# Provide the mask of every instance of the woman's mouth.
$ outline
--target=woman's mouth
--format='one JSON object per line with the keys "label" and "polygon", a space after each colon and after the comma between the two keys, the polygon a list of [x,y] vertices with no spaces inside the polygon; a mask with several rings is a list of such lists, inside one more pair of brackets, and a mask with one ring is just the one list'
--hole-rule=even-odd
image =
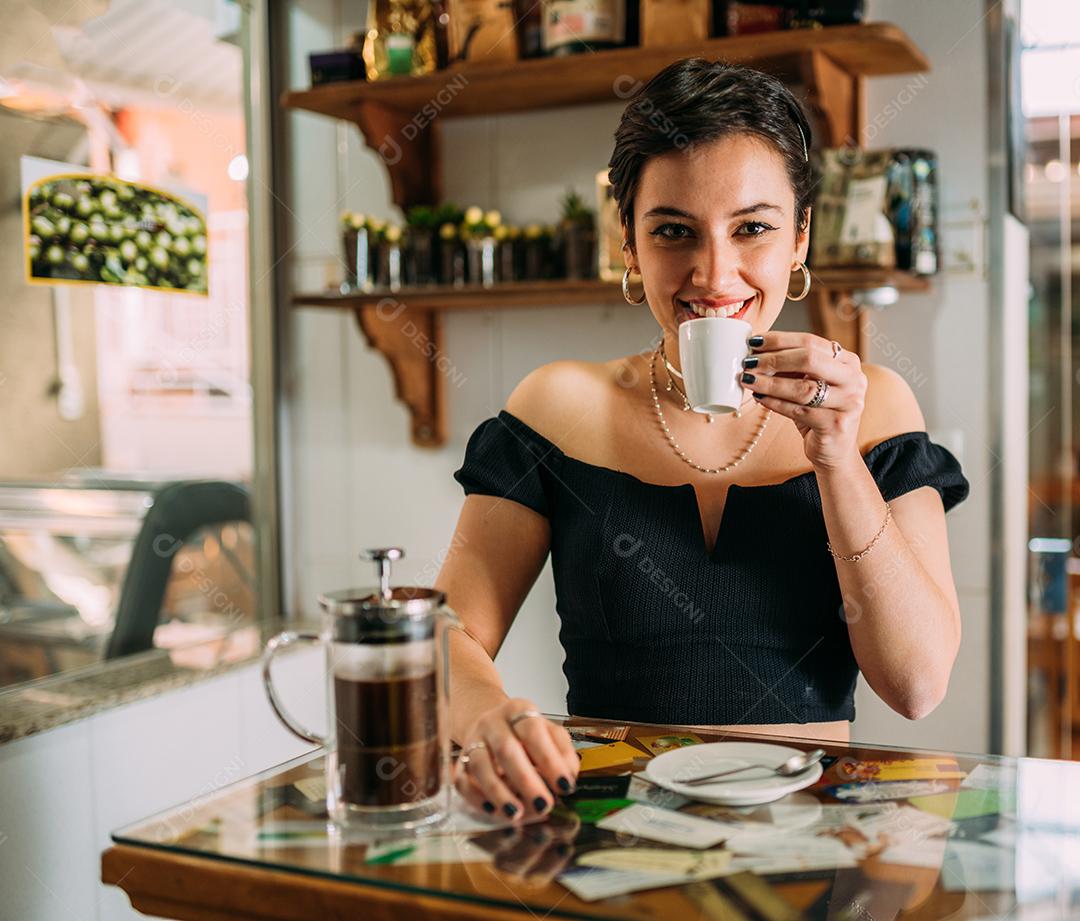
{"label": "woman's mouth", "polygon": [[736,302],[720,307],[709,307],[701,303],[694,303],[676,299],[677,309],[676,319],[679,324],[687,320],[701,318],[728,318],[739,319],[743,318],[756,298],[756,294],[741,302]]}

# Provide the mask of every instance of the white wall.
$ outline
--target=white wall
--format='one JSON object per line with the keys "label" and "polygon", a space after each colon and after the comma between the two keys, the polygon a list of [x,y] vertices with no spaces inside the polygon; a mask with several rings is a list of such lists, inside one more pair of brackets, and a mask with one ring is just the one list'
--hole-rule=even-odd
{"label": "white wall", "polygon": [[[62,918],[83,921],[131,921],[147,917],[133,910],[123,890],[100,883],[101,853],[111,845],[110,832],[185,802],[198,803],[214,791],[306,752],[312,747],[286,732],[272,712],[263,693],[259,667],[252,665],[194,686],[103,712],[99,715],[0,746],[0,918],[21,921],[51,921]],[[321,653],[305,650],[283,658],[274,670],[279,687],[299,719],[318,729],[325,724]]]}
{"label": "white wall", "polygon": [[[862,681],[856,699],[858,716],[853,728],[853,738],[984,752],[989,745],[989,571],[990,471],[996,462],[989,442],[988,423],[991,410],[987,400],[989,288],[980,265],[975,273],[938,275],[929,295],[904,295],[896,305],[870,317],[875,334],[866,360],[893,366],[909,380],[922,408],[931,436],[957,453],[972,489],[968,499],[949,514],[950,550],[963,621],[962,645],[946,701],[926,719],[912,723],[890,711]],[[950,225],[972,211],[987,214],[987,106],[983,0],[958,0],[945,4],[896,0],[871,0],[867,17],[899,24],[931,60],[924,86],[912,90],[912,76],[867,80],[867,147],[924,146],[937,152],[945,250],[966,244],[970,227]]]}
{"label": "white wall", "polygon": [[[391,377],[381,356],[367,349],[350,315],[310,309],[292,312],[293,361],[287,392],[293,422],[290,526],[293,610],[311,611],[317,591],[372,582],[368,566],[356,563],[356,550],[397,543],[408,553],[394,580],[431,583],[455,525],[463,494],[450,475],[460,465],[467,436],[480,421],[498,411],[511,389],[530,369],[557,358],[607,359],[642,349],[655,327],[647,311],[582,307],[451,315],[446,318],[446,354],[465,381],[449,390],[449,441],[434,452],[411,446],[406,411],[393,397]],[[947,703],[928,719],[912,724],[893,714],[863,686],[858,693],[855,739],[977,750],[987,747],[987,543],[989,454],[986,439],[986,284],[980,277],[938,278],[932,295],[908,298],[873,319],[876,344],[869,360],[917,369],[926,379],[916,391],[933,435],[958,451],[972,484],[972,497],[950,516],[954,564],[964,614],[965,642]],[[607,164],[621,102],[547,112],[452,120],[443,124],[444,195],[460,203],[499,208],[507,221],[554,220],[559,196],[571,185],[591,197],[595,173]],[[934,68],[927,85],[876,133],[872,146],[922,144],[939,151],[945,208],[974,199],[985,203],[983,38],[980,0],[937,4],[879,0],[870,4],[869,18],[896,22],[929,54]],[[338,256],[337,215],[345,208],[401,219],[391,202],[385,170],[352,128],[298,111],[288,117],[295,166],[290,206],[297,215],[292,259],[297,290],[318,290],[332,277]],[[547,568],[526,601],[497,661],[511,693],[531,696],[543,708],[562,713],[566,706],[552,580]],[[306,52],[335,43],[336,4],[304,0],[291,4],[291,86],[306,86]],[[869,80],[868,114],[883,110],[911,78]],[[788,305],[782,325],[806,328],[799,305]],[[344,151],[334,176],[334,150]]]}

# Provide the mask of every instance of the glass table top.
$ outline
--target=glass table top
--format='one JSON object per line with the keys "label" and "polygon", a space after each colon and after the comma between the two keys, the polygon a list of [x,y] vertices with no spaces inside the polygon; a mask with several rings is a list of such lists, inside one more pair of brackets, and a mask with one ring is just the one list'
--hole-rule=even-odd
{"label": "glass table top", "polygon": [[[113,833],[115,843],[372,887],[468,902],[537,916],[642,919],[673,917],[786,919],[794,917],[891,921],[901,915],[933,919],[1080,918],[1080,763],[792,739],[548,716],[567,726],[584,761],[576,792],[561,799],[547,819],[515,825],[469,809],[458,799],[449,823],[420,835],[378,841],[340,834],[327,822],[321,750],[223,787]],[[826,749],[822,776],[805,774],[806,786],[766,805],[738,806],[693,801],[651,783],[648,768],[660,780],[675,751],[721,757],[734,751],[695,747],[714,742],[782,744],[799,750]]]}

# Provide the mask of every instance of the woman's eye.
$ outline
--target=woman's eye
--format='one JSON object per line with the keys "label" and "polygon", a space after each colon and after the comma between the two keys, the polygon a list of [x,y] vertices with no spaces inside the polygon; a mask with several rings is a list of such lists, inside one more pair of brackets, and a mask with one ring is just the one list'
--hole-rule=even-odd
{"label": "woman's eye", "polygon": [[[651,235],[659,237],[663,239],[684,239],[689,233],[689,229],[686,225],[680,224],[669,223],[660,226],[651,231]],[[675,233],[664,231],[679,231]],[[685,235],[682,231],[686,231]]]}
{"label": "woman's eye", "polygon": [[767,232],[777,229],[763,222],[750,222],[743,224],[741,229],[752,228],[762,228],[756,232],[744,233],[739,235],[751,237],[757,237],[765,235]]}

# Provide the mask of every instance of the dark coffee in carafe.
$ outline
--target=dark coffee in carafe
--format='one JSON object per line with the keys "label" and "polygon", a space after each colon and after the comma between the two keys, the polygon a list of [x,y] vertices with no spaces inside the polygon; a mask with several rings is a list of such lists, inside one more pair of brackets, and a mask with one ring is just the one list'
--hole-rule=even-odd
{"label": "dark coffee in carafe", "polygon": [[433,670],[425,673],[366,680],[343,674],[334,677],[338,770],[341,774],[341,792],[343,799],[356,806],[390,806],[415,802],[436,795],[440,786],[440,771],[436,674]]}

